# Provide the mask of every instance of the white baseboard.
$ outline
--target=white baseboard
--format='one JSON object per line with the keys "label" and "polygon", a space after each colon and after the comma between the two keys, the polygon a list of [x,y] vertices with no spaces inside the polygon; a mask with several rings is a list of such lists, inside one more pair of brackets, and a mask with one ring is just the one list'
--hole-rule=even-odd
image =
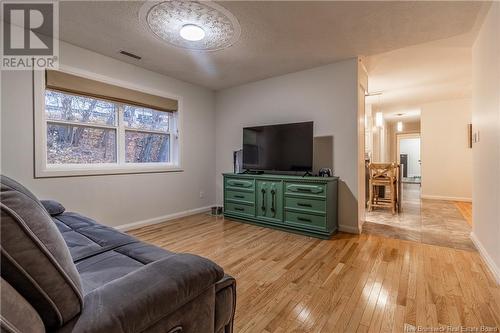
{"label": "white baseboard", "polygon": [[461,197],[443,196],[425,195],[421,195],[421,199],[437,200],[452,201],[471,202],[472,202],[472,198]]}
{"label": "white baseboard", "polygon": [[471,232],[470,237],[470,238],[478,250],[482,258],[486,264],[486,265],[489,269],[497,283],[498,284],[500,285],[500,269],[495,263],[482,244],[474,233],[475,232]]}
{"label": "white baseboard", "polygon": [[361,232],[361,230],[359,228],[359,227],[347,225],[339,225],[339,231],[349,233],[356,234],[360,234]]}
{"label": "white baseboard", "polygon": [[115,226],[114,228],[121,231],[126,231],[145,226],[152,225],[183,217],[184,217],[201,213],[206,212],[210,210],[212,206],[206,206],[208,207],[203,207],[184,211],[166,215],[144,220],[126,224]]}

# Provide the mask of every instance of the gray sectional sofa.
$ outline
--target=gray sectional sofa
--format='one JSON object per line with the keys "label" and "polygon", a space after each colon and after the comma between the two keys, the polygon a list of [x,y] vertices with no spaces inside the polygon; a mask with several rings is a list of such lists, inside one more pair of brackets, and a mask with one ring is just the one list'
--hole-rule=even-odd
{"label": "gray sectional sofa", "polygon": [[10,178],[1,175],[1,332],[104,332],[108,333],[123,332],[201,333],[205,332],[232,333],[235,308],[236,288],[234,279],[224,273],[221,267],[206,259],[195,255],[175,253],[144,243],[130,236],[99,224],[91,219],[76,213],[65,212],[63,206],[53,201],[40,201],[28,190]]}

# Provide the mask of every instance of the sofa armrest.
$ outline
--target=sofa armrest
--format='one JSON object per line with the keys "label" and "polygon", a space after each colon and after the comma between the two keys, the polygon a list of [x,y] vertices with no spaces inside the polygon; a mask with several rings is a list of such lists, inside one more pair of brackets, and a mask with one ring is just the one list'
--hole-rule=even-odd
{"label": "sofa armrest", "polygon": [[216,283],[215,288],[216,293],[215,312],[215,332],[232,333],[233,331],[233,324],[236,307],[236,280],[232,277],[226,274],[223,278]]}
{"label": "sofa armrest", "polygon": [[170,314],[183,305],[192,300],[212,286],[215,288],[215,283],[223,277],[223,269],[207,259],[188,254],[177,254],[144,266],[140,269],[108,283],[86,295],[84,299],[84,306],[81,315],[64,329],[73,333],[84,332],[102,332],[111,333],[118,332],[122,333],[141,332]]}

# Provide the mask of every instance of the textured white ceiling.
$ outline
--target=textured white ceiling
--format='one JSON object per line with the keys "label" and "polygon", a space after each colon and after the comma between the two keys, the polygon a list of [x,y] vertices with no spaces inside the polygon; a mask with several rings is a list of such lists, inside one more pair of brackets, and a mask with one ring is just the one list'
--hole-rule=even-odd
{"label": "textured white ceiling", "polygon": [[[469,44],[470,35],[466,34],[446,39],[425,43],[371,56],[364,59],[369,75],[369,89],[372,93],[377,92],[374,96],[367,97],[367,102],[371,104],[373,110],[384,112],[384,117],[388,120],[394,120],[400,118],[418,119],[420,115],[420,109],[422,105],[436,101],[470,97],[472,82],[472,69],[471,48]],[[403,118],[397,115],[403,113]]]}
{"label": "textured white ceiling", "polygon": [[[66,42],[179,79],[214,89],[220,89],[321,65],[360,55],[368,56],[467,33],[473,28],[482,2],[384,2],[380,1],[366,2],[349,1],[345,2],[313,1],[224,1],[218,3],[233,13],[241,24],[241,39],[229,48],[214,52],[199,52],[176,48],[158,40],[139,19],[139,10],[144,2],[126,1],[62,1],[60,5],[60,36]],[[142,56],[142,60],[137,61],[118,54],[122,49]],[[471,40],[460,41],[469,45]]]}

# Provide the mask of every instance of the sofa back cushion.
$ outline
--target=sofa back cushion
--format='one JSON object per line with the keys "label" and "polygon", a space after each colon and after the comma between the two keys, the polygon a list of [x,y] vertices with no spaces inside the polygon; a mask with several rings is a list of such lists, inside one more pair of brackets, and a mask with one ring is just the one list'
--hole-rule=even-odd
{"label": "sofa back cushion", "polygon": [[21,185],[8,177],[0,176],[1,189],[0,194],[1,218],[1,276],[27,300],[39,314],[47,330],[56,330],[81,312],[83,300],[80,278],[64,240],[62,236],[39,200],[31,192]]}

